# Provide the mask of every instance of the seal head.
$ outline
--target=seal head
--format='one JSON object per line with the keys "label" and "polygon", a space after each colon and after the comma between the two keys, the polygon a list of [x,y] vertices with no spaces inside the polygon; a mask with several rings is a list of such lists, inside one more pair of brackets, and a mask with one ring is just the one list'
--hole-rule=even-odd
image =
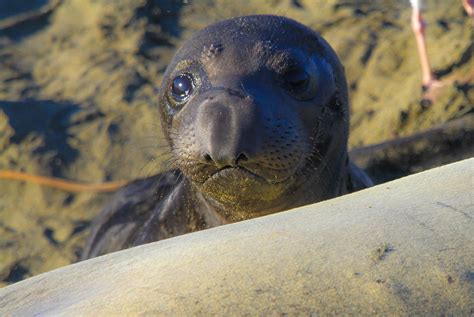
{"label": "seal head", "polygon": [[223,224],[269,214],[334,197],[370,185],[370,180],[348,160],[347,150],[348,128],[348,100],[346,82],[343,69],[335,53],[324,39],[312,30],[288,18],[265,15],[234,18],[214,24],[197,33],[178,51],[166,70],[159,94],[159,105],[164,133],[171,147],[173,170],[131,183],[119,191],[93,223],[91,236],[82,256],[88,258],[129,247]]}
{"label": "seal head", "polygon": [[176,166],[188,178],[203,197],[230,221],[241,220],[340,195],[344,186],[344,173],[347,159],[348,107],[347,89],[343,69],[335,53],[323,38],[307,27],[288,18],[261,15],[235,18],[214,24],[194,35],[176,54],[166,71],[160,93],[160,108],[164,133],[169,140]]}

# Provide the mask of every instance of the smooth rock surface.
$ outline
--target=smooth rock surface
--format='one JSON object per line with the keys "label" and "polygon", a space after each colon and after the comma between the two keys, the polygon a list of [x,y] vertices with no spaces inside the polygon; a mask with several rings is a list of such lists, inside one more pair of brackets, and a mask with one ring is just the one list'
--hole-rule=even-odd
{"label": "smooth rock surface", "polygon": [[469,159],[378,186],[350,195],[274,215],[186,235],[89,260],[28,279],[0,290],[0,316],[43,315],[214,315],[340,314],[423,315],[445,315],[466,316],[474,313],[474,159]]}

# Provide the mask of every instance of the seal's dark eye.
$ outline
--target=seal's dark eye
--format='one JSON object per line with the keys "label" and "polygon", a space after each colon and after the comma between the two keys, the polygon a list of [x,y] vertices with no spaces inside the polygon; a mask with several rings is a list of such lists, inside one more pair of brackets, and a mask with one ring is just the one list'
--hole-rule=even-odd
{"label": "seal's dark eye", "polygon": [[181,102],[186,100],[191,94],[193,90],[194,86],[193,80],[190,74],[183,74],[179,75],[173,79],[171,87],[171,91],[172,95],[176,101]]}
{"label": "seal's dark eye", "polygon": [[318,92],[318,84],[316,78],[308,73],[302,68],[292,68],[285,72],[281,76],[282,83],[282,87],[294,98],[301,101],[308,101],[316,97]]}
{"label": "seal's dark eye", "polygon": [[292,69],[294,70],[290,70],[283,75],[284,83],[286,89],[290,92],[296,94],[304,92],[307,89],[310,79],[309,75],[303,70],[297,69]]}

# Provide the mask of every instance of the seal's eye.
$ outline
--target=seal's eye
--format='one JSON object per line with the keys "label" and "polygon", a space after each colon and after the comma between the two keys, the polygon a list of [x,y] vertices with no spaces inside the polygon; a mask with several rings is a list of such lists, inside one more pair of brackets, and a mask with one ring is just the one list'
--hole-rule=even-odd
{"label": "seal's eye", "polygon": [[179,75],[173,79],[171,86],[171,92],[173,97],[176,101],[181,102],[185,101],[191,94],[193,90],[194,86],[193,79],[191,75],[186,73],[184,74]]}
{"label": "seal's eye", "polygon": [[299,69],[293,69],[288,71],[283,75],[283,76],[285,88],[291,93],[294,94],[298,94],[304,92],[307,88],[310,80],[310,76],[303,70]]}
{"label": "seal's eye", "polygon": [[308,101],[312,99],[317,95],[318,91],[318,87],[317,82],[315,77],[307,73],[304,69],[300,68],[293,68],[283,73],[282,77],[283,87],[293,98],[302,101]]}

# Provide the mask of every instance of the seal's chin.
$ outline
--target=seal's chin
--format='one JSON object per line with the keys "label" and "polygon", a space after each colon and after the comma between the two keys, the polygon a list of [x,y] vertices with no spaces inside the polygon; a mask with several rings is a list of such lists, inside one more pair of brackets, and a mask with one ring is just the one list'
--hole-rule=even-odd
{"label": "seal's chin", "polygon": [[222,203],[238,206],[243,206],[247,204],[258,206],[258,202],[269,202],[281,196],[284,191],[288,186],[284,179],[279,182],[271,181],[264,177],[248,169],[241,167],[227,167],[218,170],[212,174],[202,183],[198,185],[200,189],[206,196],[211,197],[215,200]]}

